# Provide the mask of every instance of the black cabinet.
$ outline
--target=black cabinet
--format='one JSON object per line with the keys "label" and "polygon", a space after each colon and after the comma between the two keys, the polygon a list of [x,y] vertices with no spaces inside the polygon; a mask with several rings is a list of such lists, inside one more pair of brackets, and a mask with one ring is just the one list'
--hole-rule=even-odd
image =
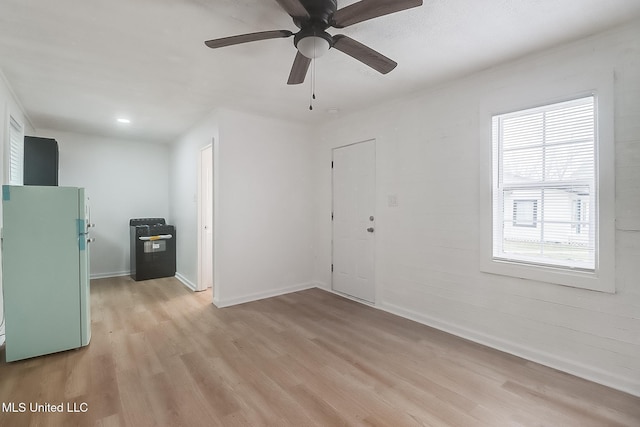
{"label": "black cabinet", "polygon": [[23,181],[24,185],[58,186],[58,170],[59,158],[58,145],[55,139],[25,136],[24,141],[24,170]]}
{"label": "black cabinet", "polygon": [[173,277],[176,273],[176,231],[174,225],[167,225],[164,218],[137,218],[130,220],[130,261],[131,277],[137,281],[165,277]]}

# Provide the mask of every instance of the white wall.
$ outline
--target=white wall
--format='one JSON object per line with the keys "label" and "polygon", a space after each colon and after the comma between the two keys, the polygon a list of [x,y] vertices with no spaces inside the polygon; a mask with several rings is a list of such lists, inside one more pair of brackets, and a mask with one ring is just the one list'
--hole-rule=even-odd
{"label": "white wall", "polygon": [[[22,125],[24,130],[27,134],[34,131],[18,100],[14,95],[11,86],[0,69],[0,176],[3,183],[8,183],[8,178],[4,176],[7,170],[5,163],[9,146],[9,117],[11,116]],[[4,342],[4,314],[2,284],[2,272],[0,268],[0,344]],[[0,208],[0,225],[2,222],[2,211]]]}
{"label": "white wall", "polygon": [[170,223],[169,210],[169,147],[165,145],[46,130],[38,130],[38,136],[57,139],[59,147],[59,185],[84,187],[90,200],[92,222],[97,225],[90,233],[96,240],[91,245],[91,277],[104,277],[130,274],[129,255],[129,219],[139,217],[165,217]]}
{"label": "white wall", "polygon": [[274,119],[220,109],[196,125],[174,145],[172,153],[171,198],[171,214],[179,228],[178,267],[179,278],[193,288],[197,280],[197,167],[200,149],[216,138],[214,146],[214,275],[215,303],[221,307],[310,287],[313,268],[312,261],[312,236],[313,214],[311,197],[310,150],[308,133],[304,127]]}
{"label": "white wall", "polygon": [[214,256],[215,260],[214,279],[217,292],[215,302],[219,307],[302,289],[312,286],[312,243],[313,209],[311,193],[311,165],[310,134],[306,127],[274,119],[223,110],[220,113],[220,138],[216,166],[218,179],[214,227]]}
{"label": "white wall", "polygon": [[[374,138],[377,142],[376,265],[377,306],[381,308],[535,361],[640,395],[640,227],[640,34],[640,23],[630,26],[532,56],[420,93],[331,121],[317,131],[318,139],[314,155],[314,190],[317,219],[315,229],[316,254],[315,279],[320,287],[330,287],[331,243],[331,148]],[[570,80],[595,67],[607,67],[615,72],[616,230],[616,295],[483,273],[479,270],[480,248],[480,210],[480,154],[491,141],[481,139],[480,112],[485,101],[493,92],[525,87],[534,95],[540,88],[533,82]],[[397,196],[397,207],[388,207],[388,196]]]}
{"label": "white wall", "polygon": [[197,253],[198,181],[198,169],[200,150],[218,139],[218,123],[217,114],[213,112],[195,125],[171,147],[170,188],[170,215],[176,227],[177,241],[177,277],[190,287],[195,290],[198,277]]}

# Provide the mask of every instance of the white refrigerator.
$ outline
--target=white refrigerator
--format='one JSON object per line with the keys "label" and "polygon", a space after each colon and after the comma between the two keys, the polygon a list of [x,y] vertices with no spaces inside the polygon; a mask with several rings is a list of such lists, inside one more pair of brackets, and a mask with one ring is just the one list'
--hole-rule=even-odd
{"label": "white refrigerator", "polygon": [[2,238],[2,273],[5,322],[6,362],[14,361],[76,348],[88,345],[91,337],[90,319],[89,260],[89,229],[88,206],[83,188],[47,186],[6,186],[2,186],[2,209],[3,215]]}

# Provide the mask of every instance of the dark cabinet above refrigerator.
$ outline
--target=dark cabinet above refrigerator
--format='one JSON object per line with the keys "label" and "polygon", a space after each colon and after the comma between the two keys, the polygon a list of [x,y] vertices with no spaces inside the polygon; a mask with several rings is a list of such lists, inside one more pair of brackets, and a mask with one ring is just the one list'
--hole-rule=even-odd
{"label": "dark cabinet above refrigerator", "polygon": [[58,168],[59,160],[58,145],[55,139],[26,136],[24,138],[24,172],[23,181],[24,185],[53,186],[58,186]]}

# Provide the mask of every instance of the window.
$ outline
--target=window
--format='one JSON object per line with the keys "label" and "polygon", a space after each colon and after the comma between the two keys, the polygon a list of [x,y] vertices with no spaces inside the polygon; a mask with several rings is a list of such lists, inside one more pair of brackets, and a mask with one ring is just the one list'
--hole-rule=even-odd
{"label": "window", "polygon": [[[524,286],[535,286],[539,283],[555,284],[609,293],[616,292],[616,250],[614,94],[614,73],[612,68],[590,69],[577,64],[547,74],[534,69],[504,76],[500,84],[484,94],[479,105],[479,128],[481,145],[479,152],[479,225],[479,266],[481,272],[526,280],[506,282]],[[536,200],[536,227],[514,226],[514,201]],[[525,222],[522,211],[516,206],[516,224]]]}
{"label": "window", "polygon": [[537,200],[513,200],[513,226],[520,227],[537,227]]}
{"label": "window", "polygon": [[598,229],[597,217],[598,201],[597,186],[596,130],[595,97],[589,96],[578,99],[492,116],[493,153],[493,260],[589,272],[595,272]]}
{"label": "window", "polygon": [[10,116],[9,137],[9,185],[22,185],[23,183],[24,146],[24,137],[23,128],[21,124],[17,122],[14,118]]}

